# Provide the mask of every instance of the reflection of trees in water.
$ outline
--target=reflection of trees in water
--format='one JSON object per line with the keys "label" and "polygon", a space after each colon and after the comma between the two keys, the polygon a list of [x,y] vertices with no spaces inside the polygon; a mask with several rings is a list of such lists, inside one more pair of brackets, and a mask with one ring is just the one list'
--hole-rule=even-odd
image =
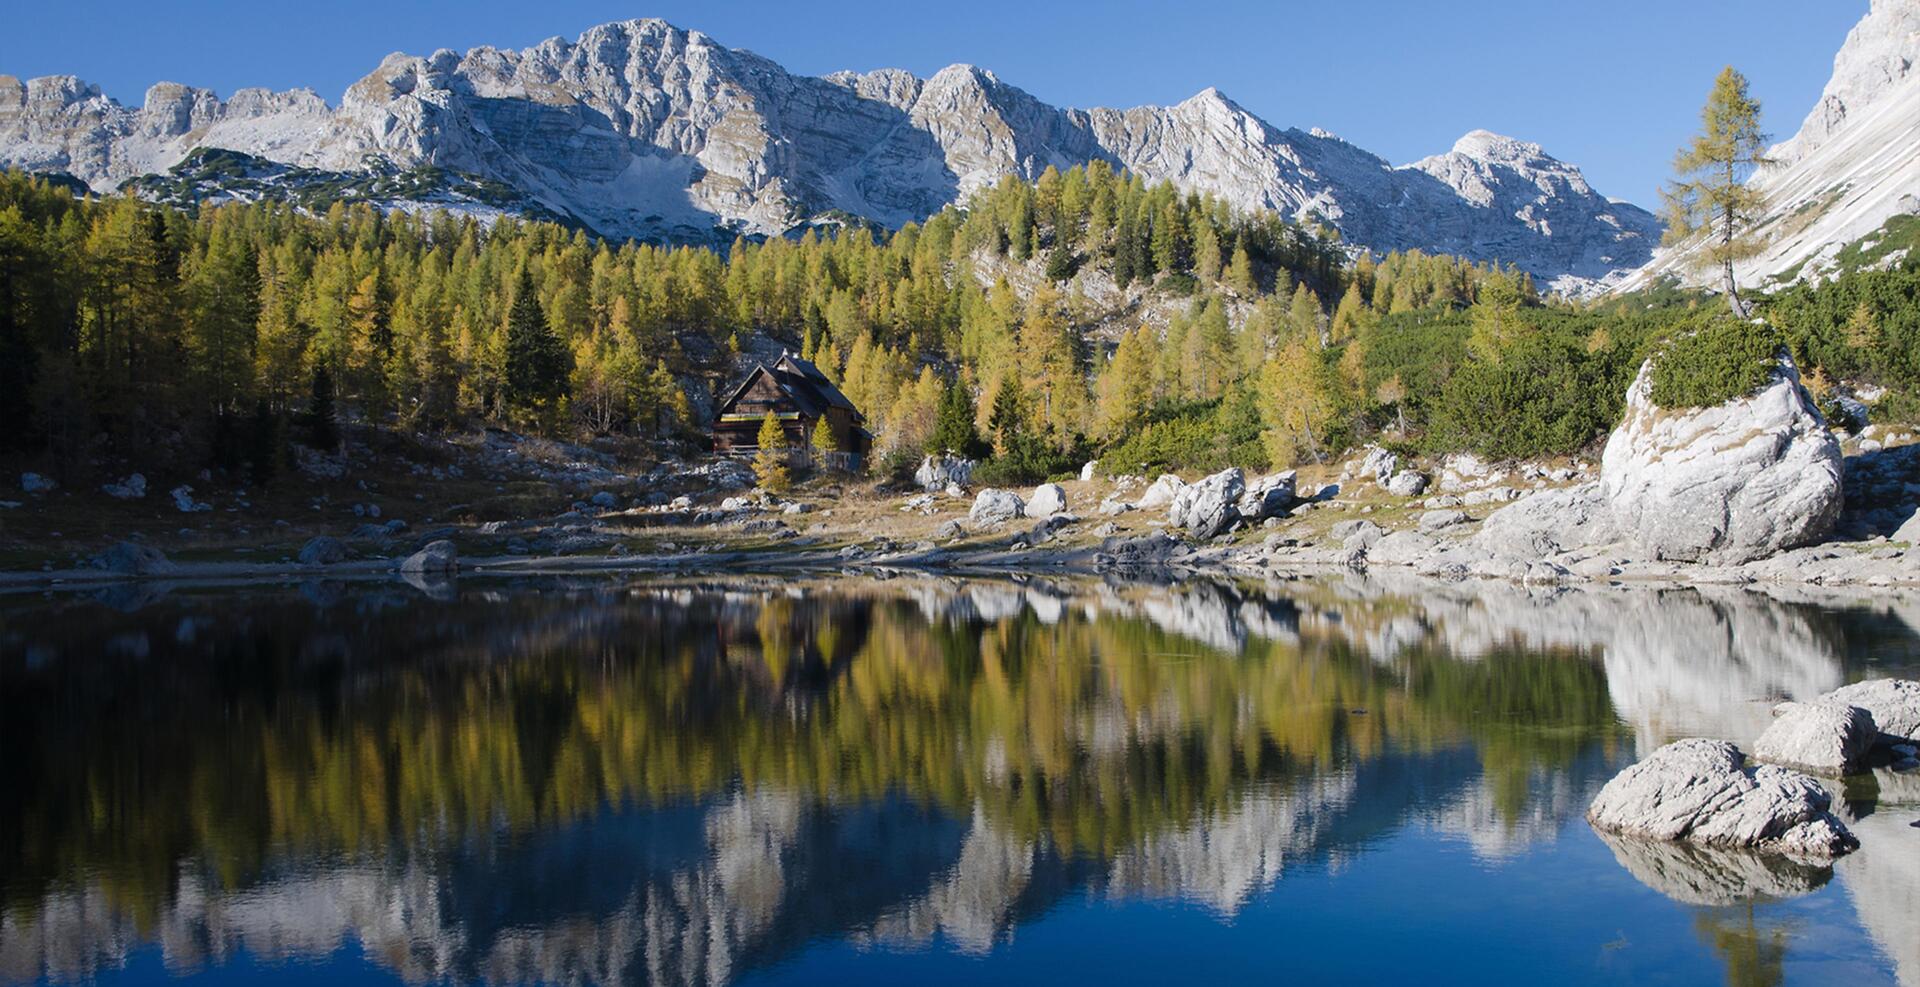
{"label": "reflection of trees in water", "polygon": [[[1528,644],[1527,628],[1557,619],[1526,604],[1412,600],[1354,586],[1303,586],[1275,595],[1201,583],[1167,588],[927,581],[794,594],[779,585],[575,590],[564,597],[485,593],[430,607],[345,595],[327,606],[267,599],[234,614],[181,601],[110,619],[88,609],[35,621],[36,640],[0,643],[7,750],[5,789],[20,807],[4,817],[9,943],[40,941],[36,956],[86,969],[81,940],[109,953],[164,927],[170,955],[319,951],[351,934],[408,977],[521,979],[591,969],[614,981],[719,982],[814,935],[852,935],[915,943],[935,934],[980,950],[1072,888],[1196,899],[1228,913],[1296,863],[1419,819],[1497,855],[1554,830],[1602,774],[1616,720],[1589,635]],[[597,874],[589,862],[632,861],[633,847],[677,845],[655,833],[590,853],[550,833],[586,840],[622,819],[674,815],[610,805],[706,804],[679,855],[634,873]],[[486,897],[548,886],[554,895],[507,922],[484,907]],[[570,883],[505,866],[537,858],[581,871]],[[117,650],[98,661],[79,658],[110,621]],[[95,901],[71,926],[59,902]],[[836,878],[850,852],[867,869]]]}
{"label": "reflection of trees in water", "polygon": [[1784,965],[1791,930],[1781,926],[1761,927],[1757,920],[1754,907],[1750,904],[1743,908],[1727,911],[1702,911],[1695,914],[1695,929],[1700,938],[1724,958],[1726,965],[1726,979],[1729,987],[1776,987],[1784,982]]}

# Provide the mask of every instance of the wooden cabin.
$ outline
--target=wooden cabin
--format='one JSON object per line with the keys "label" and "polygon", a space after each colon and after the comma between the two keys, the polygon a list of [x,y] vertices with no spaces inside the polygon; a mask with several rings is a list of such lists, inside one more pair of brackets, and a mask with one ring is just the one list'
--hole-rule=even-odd
{"label": "wooden cabin", "polygon": [[873,436],[864,426],[864,415],[811,363],[785,351],[776,362],[756,366],[738,386],[728,393],[717,408],[713,433],[713,449],[722,455],[751,456],[758,452],[758,434],[765,416],[771,412],[786,431],[787,443],[797,462],[813,462],[812,440],[819,421],[825,417],[839,450],[826,465],[849,470],[859,470],[871,450]]}

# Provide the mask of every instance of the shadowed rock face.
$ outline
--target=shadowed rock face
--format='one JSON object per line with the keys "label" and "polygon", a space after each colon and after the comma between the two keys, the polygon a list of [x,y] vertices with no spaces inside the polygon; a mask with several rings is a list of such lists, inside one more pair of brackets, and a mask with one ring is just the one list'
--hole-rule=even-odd
{"label": "shadowed rock face", "polygon": [[653,19],[594,26],[572,42],[556,38],[520,52],[490,48],[390,56],[331,107],[311,92],[240,91],[224,103],[208,90],[156,85],[141,108],[124,107],[74,77],[0,78],[0,165],[71,173],[100,190],[174,166],[194,147],[226,148],[287,165],[352,172],[374,162],[403,169],[428,164],[503,182],[534,202],[614,236],[693,232],[719,224],[746,233],[779,234],[833,209],[893,226],[916,221],[1010,174],[1031,181],[1047,169],[1101,161],[1193,191],[1209,191],[1243,210],[1264,209],[1332,225],[1350,241],[1381,251],[1416,248],[1517,264],[1541,279],[1573,290],[1645,264],[1657,239],[1657,221],[1645,210],[1598,195],[1576,168],[1549,157],[1540,146],[1476,130],[1442,155],[1400,168],[1322,131],[1277,130],[1211,88],[1175,106],[1082,110],[1056,109],[975,66],[953,65],[924,80],[895,69],[814,78],[792,75],[771,61]]}

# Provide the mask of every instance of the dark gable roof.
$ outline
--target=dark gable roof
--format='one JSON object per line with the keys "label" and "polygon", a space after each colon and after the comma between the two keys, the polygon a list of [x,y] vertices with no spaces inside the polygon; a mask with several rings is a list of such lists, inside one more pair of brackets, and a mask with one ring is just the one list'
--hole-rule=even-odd
{"label": "dark gable roof", "polygon": [[795,404],[803,415],[817,418],[829,407],[839,407],[849,411],[861,421],[864,417],[845,395],[827,379],[815,365],[790,353],[783,353],[782,358],[771,367],[761,363],[720,403],[720,413],[725,413],[736,404],[760,374],[767,374]]}

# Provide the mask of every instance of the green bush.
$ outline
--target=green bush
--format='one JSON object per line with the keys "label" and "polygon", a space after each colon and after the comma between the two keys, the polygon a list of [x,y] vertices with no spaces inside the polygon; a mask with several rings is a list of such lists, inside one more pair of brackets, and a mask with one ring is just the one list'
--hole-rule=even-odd
{"label": "green bush", "polygon": [[1612,425],[1621,410],[1622,392],[1604,354],[1590,354],[1568,339],[1549,336],[1532,339],[1506,353],[1498,364],[1471,359],[1460,366],[1442,389],[1432,409],[1432,424],[1423,444],[1435,454],[1465,449],[1493,459],[1512,459],[1575,453]]}
{"label": "green bush", "polygon": [[1784,342],[1779,332],[1768,326],[1750,324],[1727,318],[1712,316],[1693,320],[1667,342],[1653,358],[1651,398],[1658,407],[1673,409],[1711,407],[1753,393],[1766,383],[1774,369]]}
{"label": "green bush", "polygon": [[1151,475],[1159,472],[1187,470],[1211,472],[1231,466],[1262,470],[1269,465],[1268,453],[1261,439],[1262,424],[1255,394],[1249,387],[1236,387],[1226,398],[1164,405],[1155,409],[1145,424],[1100,452],[1101,471],[1109,475]]}

